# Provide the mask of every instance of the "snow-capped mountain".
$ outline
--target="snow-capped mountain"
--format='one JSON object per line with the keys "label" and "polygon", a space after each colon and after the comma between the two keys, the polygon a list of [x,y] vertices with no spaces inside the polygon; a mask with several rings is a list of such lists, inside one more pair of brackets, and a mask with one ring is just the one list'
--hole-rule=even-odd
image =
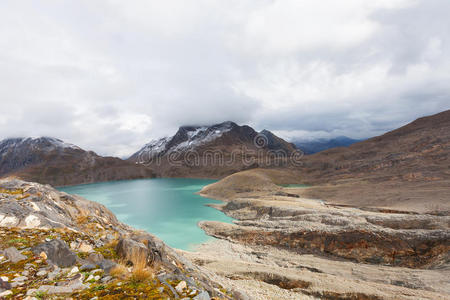
{"label": "snow-capped mountain", "polygon": [[150,157],[167,154],[176,151],[184,151],[190,149],[194,149],[212,142],[221,137],[226,133],[238,128],[240,127],[236,124],[230,121],[210,126],[181,126],[174,136],[161,138],[150,142],[128,159],[135,161],[144,155]]}
{"label": "snow-capped mountain", "polygon": [[[257,147],[268,149],[282,149],[289,153],[295,150],[295,146],[287,142],[276,136],[268,130],[264,130],[259,133],[249,126],[240,126],[233,122],[229,121],[209,126],[181,126],[174,136],[170,137],[166,137],[154,140],[147,144],[128,159],[137,162],[142,158],[149,158],[169,154],[176,151],[181,152],[192,150],[198,151],[201,150],[209,150],[212,148],[236,146],[245,146],[249,149],[253,149]],[[255,140],[259,134],[262,139],[262,145],[256,145]]]}
{"label": "snow-capped mountain", "polygon": [[34,138],[28,137],[30,138],[10,138],[0,141],[0,174],[4,174],[32,165],[42,163],[48,160],[48,154],[52,153],[52,154],[57,156],[71,153],[72,155],[84,152],[82,149],[72,144],[66,143],[58,139],[50,137],[42,137]]}
{"label": "snow-capped mountain", "polygon": [[150,177],[154,174],[147,169],[114,157],[102,157],[91,151],[86,151],[77,146],[52,137],[44,137],[30,138],[10,138],[0,141],[0,176],[5,176],[14,175],[29,180],[56,185],[63,185],[119,179],[137,178],[144,177]]}
{"label": "snow-capped mountain", "polygon": [[[269,131],[264,130],[259,133],[249,126],[240,126],[233,122],[229,121],[209,126],[182,126],[178,130],[172,137],[166,137],[151,141],[138,151],[128,159],[138,164],[153,165],[158,161],[159,165],[155,167],[162,176],[184,176],[193,175],[203,177],[219,177],[245,168],[242,159],[235,159],[238,156],[248,155],[250,153],[256,154],[256,150],[282,150],[288,155],[297,149],[294,145],[289,143],[276,136]],[[228,160],[234,159],[233,161],[226,165],[222,164],[215,164],[209,161],[203,165],[201,161],[209,151],[222,156],[218,159]],[[196,158],[200,161],[193,167],[186,160],[186,156],[193,153],[198,154]],[[179,164],[173,164],[173,157],[179,158]],[[175,152],[177,154],[172,157],[171,154]],[[155,160],[156,156],[159,160]]]}
{"label": "snow-capped mountain", "polygon": [[49,137],[38,137],[36,138],[30,137],[26,138],[11,138],[0,141],[0,155],[4,154],[15,149],[21,148],[36,149],[40,149],[44,150],[49,151],[60,149],[69,148],[81,150],[78,146],[72,144],[66,143],[61,140],[55,138]]}

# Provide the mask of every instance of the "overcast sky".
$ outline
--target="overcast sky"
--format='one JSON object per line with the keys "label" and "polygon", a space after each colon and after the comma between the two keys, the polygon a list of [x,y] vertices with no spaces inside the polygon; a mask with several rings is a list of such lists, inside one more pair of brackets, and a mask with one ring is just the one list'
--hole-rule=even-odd
{"label": "overcast sky", "polygon": [[54,136],[101,154],[124,156],[131,154],[151,139],[173,134],[179,125],[216,123],[228,120],[250,125],[259,130],[266,128],[288,138],[349,136],[355,138],[370,137],[398,127],[420,116],[450,109],[450,0],[307,0],[205,0],[123,1],[1,0],[0,8],[0,138],[16,136]]}

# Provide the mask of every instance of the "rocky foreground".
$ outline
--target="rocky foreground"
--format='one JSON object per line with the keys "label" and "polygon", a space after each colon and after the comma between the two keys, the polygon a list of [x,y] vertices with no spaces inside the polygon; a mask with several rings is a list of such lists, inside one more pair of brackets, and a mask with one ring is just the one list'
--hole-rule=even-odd
{"label": "rocky foreground", "polygon": [[202,195],[226,201],[223,205],[213,206],[238,220],[231,224],[216,222],[201,222],[200,226],[210,235],[218,237],[221,241],[203,245],[196,253],[184,253],[198,264],[221,276],[223,284],[245,289],[252,298],[265,299],[450,299],[450,215],[422,214],[409,211],[398,211],[384,208],[340,206],[314,199],[301,198],[302,187],[284,187],[277,185],[266,175],[267,171],[247,171],[232,175],[203,189]]}
{"label": "rocky foreground", "polygon": [[[204,221],[199,224],[206,232],[220,239],[203,245],[194,253],[171,249],[151,234],[136,230],[118,221],[108,209],[99,204],[55,190],[49,186],[12,179],[0,180],[0,299],[121,299],[125,297],[140,299],[386,299],[450,299],[450,216],[444,214],[421,213],[383,208],[342,206],[302,197],[302,187],[283,187],[276,184],[266,171],[246,171],[231,176],[202,190],[201,195],[224,200],[224,204],[214,206],[237,220],[232,224]],[[288,173],[274,173],[280,181],[289,180]]]}
{"label": "rocky foreground", "polygon": [[228,290],[211,280],[213,276],[207,271],[202,270],[149,233],[138,231],[118,221],[114,215],[102,205],[55,190],[49,186],[12,179],[0,180],[0,299],[49,299],[53,298],[96,299],[121,299],[125,297],[149,299],[228,299],[241,297],[238,291]]}

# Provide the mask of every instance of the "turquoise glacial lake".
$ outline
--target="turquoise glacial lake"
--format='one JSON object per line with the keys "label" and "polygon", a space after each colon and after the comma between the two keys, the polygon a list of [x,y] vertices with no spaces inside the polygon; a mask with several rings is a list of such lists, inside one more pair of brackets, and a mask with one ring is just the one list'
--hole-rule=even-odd
{"label": "turquoise glacial lake", "polygon": [[205,235],[203,230],[198,227],[197,223],[202,220],[219,221],[231,223],[232,219],[221,212],[204,204],[221,202],[219,201],[202,197],[196,194],[204,186],[216,181],[211,180],[181,178],[160,178],[156,179],[142,179],[107,182],[64,187],[58,189],[70,194],[77,194],[89,200],[99,202],[114,212],[120,221],[136,228],[145,230],[157,236],[170,246],[176,248],[186,250],[192,250],[198,245],[214,238]]}

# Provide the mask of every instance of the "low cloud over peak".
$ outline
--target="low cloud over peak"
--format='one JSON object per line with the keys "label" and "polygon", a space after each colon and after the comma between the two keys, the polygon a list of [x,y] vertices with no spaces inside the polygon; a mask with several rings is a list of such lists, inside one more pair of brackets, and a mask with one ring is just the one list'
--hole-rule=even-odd
{"label": "low cloud over peak", "polygon": [[153,138],[172,134],[182,124],[212,124],[227,120],[248,124],[259,130],[265,128],[288,137],[305,136],[346,136],[361,138],[379,134],[402,125],[418,117],[447,109],[450,105],[450,2],[446,0],[405,0],[375,1],[355,0],[342,2],[330,1],[199,1],[194,4],[179,0],[134,2],[108,1],[6,1],[0,3],[0,100],[4,109],[0,111],[0,137],[21,136],[54,136],[102,154],[127,156]]}

